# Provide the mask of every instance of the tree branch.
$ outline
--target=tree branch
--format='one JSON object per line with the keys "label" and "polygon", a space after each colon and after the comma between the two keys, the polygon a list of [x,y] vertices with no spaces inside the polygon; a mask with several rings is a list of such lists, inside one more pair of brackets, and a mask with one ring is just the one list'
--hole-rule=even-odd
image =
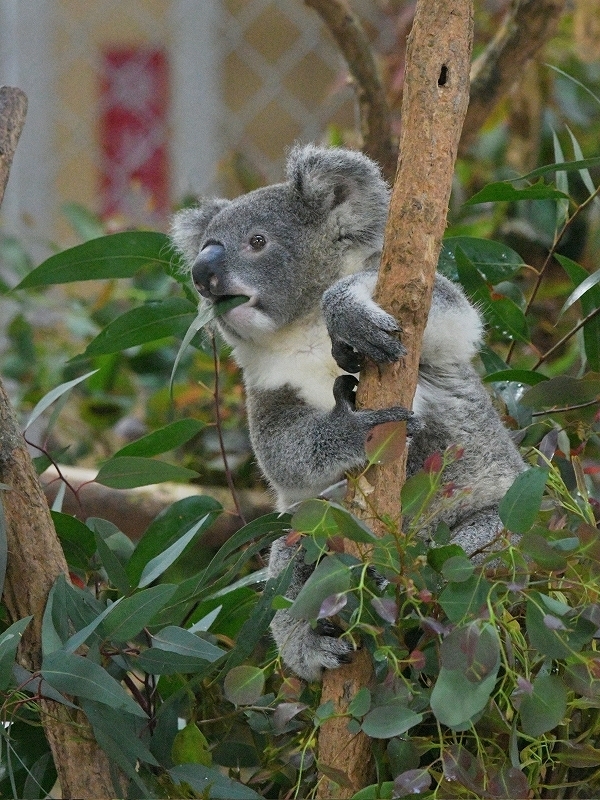
{"label": "tree branch", "polygon": [[511,7],[493,39],[471,66],[471,97],[462,132],[459,154],[464,154],[473,143],[480,129],[499,101],[523,75],[525,67],[555,31],[566,4],[566,0],[513,0]]}
{"label": "tree branch", "polygon": [[[396,364],[381,367],[371,364],[362,372],[356,401],[359,407],[379,408],[391,405],[411,406],[416,387],[422,338],[430,305],[438,258],[445,227],[453,175],[462,125],[469,98],[469,75],[473,33],[473,0],[451,0],[441,3],[430,0],[418,0],[413,26],[408,42],[406,75],[402,109],[404,123],[400,145],[401,156],[393,189],[380,271],[375,297],[379,304],[401,321],[407,356]],[[342,717],[323,725],[319,738],[319,761],[326,765],[334,765],[349,776],[355,792],[369,781],[370,744],[364,734],[350,736],[347,730],[347,720]],[[400,490],[405,478],[406,457],[403,446],[396,461],[373,468],[370,478],[377,514],[361,513],[364,505],[351,489],[347,499],[351,507],[370,522],[376,532],[384,533],[378,519],[383,515],[400,523]],[[366,668],[370,658],[363,654],[355,663],[338,670],[325,672],[321,702],[333,700],[337,711],[343,714],[359,686],[370,678]],[[348,797],[340,787],[334,790],[328,780],[321,780],[318,797]]]}
{"label": "tree branch", "polygon": [[[68,568],[53,525],[46,502],[9,400],[0,381],[0,484],[4,484],[0,492],[7,539],[8,559],[3,598],[12,622],[32,614],[33,620],[23,635],[19,650],[19,660],[30,671],[39,670],[41,663],[41,624],[48,593],[58,575],[68,573]],[[71,713],[67,706],[41,699],[42,721],[59,777],[62,798],[115,797],[108,760],[93,738],[90,726],[82,712]],[[25,119],[28,99],[20,89],[0,87],[0,204],[3,198],[15,150]]]}
{"label": "tree branch", "polygon": [[397,158],[397,148],[392,136],[391,115],[385,91],[371,45],[360,21],[349,7],[347,0],[305,0],[306,5],[313,8],[321,17],[335,40],[346,61],[350,72],[354,80],[359,108],[361,133],[363,140],[362,150],[370,157],[379,163],[386,178],[391,181],[395,173]]}
{"label": "tree branch", "polygon": [[[464,154],[472,144],[485,121],[501,98],[505,96],[521,76],[526,65],[553,34],[566,5],[566,0],[514,0],[496,35],[471,67],[471,98],[463,129],[459,153]],[[343,54],[355,84],[358,99],[364,152],[379,163],[386,178],[393,181],[397,159],[397,146],[392,133],[390,108],[370,43],[361,23],[351,10],[346,0],[305,0],[306,4],[319,13]]]}

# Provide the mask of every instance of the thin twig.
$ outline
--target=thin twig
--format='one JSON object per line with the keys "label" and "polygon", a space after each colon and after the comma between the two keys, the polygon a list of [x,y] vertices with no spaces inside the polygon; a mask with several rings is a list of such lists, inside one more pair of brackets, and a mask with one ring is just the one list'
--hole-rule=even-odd
{"label": "thin twig", "polygon": [[596,396],[593,400],[583,403],[575,405],[549,409],[547,410],[532,412],[532,416],[540,416],[557,413],[562,413],[577,410],[584,408],[590,407],[599,403],[600,403],[600,397]]}
{"label": "thin twig", "polygon": [[[588,198],[575,208],[574,212],[565,222],[563,226],[556,236],[545,260],[541,267],[536,274],[536,279],[531,293],[526,303],[524,314],[528,314],[534,302],[541,285],[542,280],[549,265],[554,256],[559,245],[567,231],[577,217],[600,193],[600,185]],[[510,345],[507,353],[506,362],[509,365],[517,340],[513,340]],[[549,355],[545,354],[537,363],[534,369]],[[562,340],[553,347],[554,350],[562,343]],[[575,328],[571,335],[579,329]],[[582,324],[586,323],[585,319]]]}
{"label": "thin twig", "polygon": [[591,312],[572,329],[550,348],[546,353],[539,357],[538,361],[530,369],[535,370],[558,349],[592,319],[600,313],[600,307]]}
{"label": "thin twig", "polygon": [[352,11],[346,0],[305,0],[306,5],[312,8],[320,15],[336,42],[345,60],[354,81],[359,107],[361,132],[363,139],[363,151],[379,163],[385,176],[389,181],[393,180],[397,166],[398,150],[392,135],[391,114],[385,91],[369,39],[360,21]]}
{"label": "thin twig", "polygon": [[246,521],[242,511],[232,474],[228,461],[222,431],[222,420],[220,412],[220,365],[216,343],[214,336],[212,336],[212,343],[214,370],[215,379],[213,396],[214,400],[216,426],[221,454],[227,483],[235,506],[236,512],[244,525]]}

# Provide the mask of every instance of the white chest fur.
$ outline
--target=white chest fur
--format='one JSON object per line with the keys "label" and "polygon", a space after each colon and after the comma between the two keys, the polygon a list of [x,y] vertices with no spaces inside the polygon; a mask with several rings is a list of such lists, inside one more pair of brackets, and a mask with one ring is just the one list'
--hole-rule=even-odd
{"label": "white chest fur", "polygon": [[261,337],[260,345],[246,342],[237,345],[234,350],[234,357],[242,369],[247,387],[260,390],[277,389],[287,384],[298,390],[301,397],[312,406],[324,410],[329,410],[334,407],[333,382],[342,372],[331,356],[331,342],[325,325],[322,319],[299,322],[270,335]]}

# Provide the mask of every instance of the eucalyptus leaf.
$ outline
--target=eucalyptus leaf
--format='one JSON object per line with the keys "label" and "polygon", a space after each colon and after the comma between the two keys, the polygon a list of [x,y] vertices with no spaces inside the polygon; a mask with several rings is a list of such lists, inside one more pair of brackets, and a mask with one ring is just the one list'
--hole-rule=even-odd
{"label": "eucalyptus leaf", "polygon": [[567,713],[567,688],[561,678],[556,675],[538,675],[533,682],[532,692],[523,696],[519,709],[523,731],[527,736],[538,737],[558,726]]}
{"label": "eucalyptus leaf", "polygon": [[531,467],[519,474],[499,505],[498,512],[501,520],[506,528],[514,533],[524,533],[530,529],[537,518],[549,473],[549,468]]}
{"label": "eucalyptus leaf", "polygon": [[102,465],[95,479],[97,483],[115,489],[129,489],[169,481],[183,482],[198,476],[198,473],[192,470],[153,459],[136,456],[113,457]]}
{"label": "eucalyptus leaf", "polygon": [[159,513],[149,526],[137,544],[128,562],[127,567],[128,574],[133,585],[137,585],[144,569],[150,560],[163,555],[166,550],[196,525],[200,523],[197,533],[202,533],[213,523],[222,510],[221,504],[213,498],[208,496],[194,496],[184,498],[175,502]]}
{"label": "eucalyptus leaf", "polygon": [[440,272],[451,279],[456,280],[458,276],[456,260],[456,252],[459,248],[489,284],[495,285],[505,280],[510,280],[524,264],[523,260],[518,253],[503,243],[485,239],[463,236],[447,237],[443,240],[438,265]]}
{"label": "eucalyptus leaf", "polygon": [[176,256],[172,249],[169,238],[163,233],[144,231],[128,231],[100,237],[53,255],[27,275],[16,288],[21,289],[89,280],[115,279],[132,277],[141,269],[148,266],[158,266],[170,273]]}
{"label": "eucalyptus leaf", "polygon": [[265,682],[264,672],[257,667],[249,665],[240,665],[232,668],[227,673],[224,680],[223,687],[224,694],[227,700],[237,706],[244,705],[252,705],[256,703],[264,692]]}
{"label": "eucalyptus leaf", "polygon": [[97,664],[81,656],[58,650],[44,656],[41,672],[42,676],[48,683],[59,691],[106,704],[113,708],[117,708],[137,716],[146,717],[145,713],[139,706],[115,679],[111,677],[107,671]]}
{"label": "eucalyptus leaf", "polygon": [[148,561],[142,570],[138,584],[139,588],[143,588],[151,583],[163,574],[167,568],[171,566],[183,552],[202,528],[209,515],[205,515],[188,531],[171,545],[163,552]]}
{"label": "eucalyptus leaf", "polygon": [[401,735],[422,721],[423,715],[415,712],[399,702],[392,702],[382,706],[377,706],[367,713],[363,720],[361,727],[364,733],[371,738],[387,739]]}
{"label": "eucalyptus leaf", "polygon": [[205,423],[195,419],[188,418],[176,421],[162,428],[156,430],[126,445],[113,454],[113,458],[128,456],[139,456],[149,458],[167,452],[183,445],[195,436],[205,427]]}
{"label": "eucalyptus leaf", "polygon": [[553,199],[562,198],[568,198],[568,194],[558,190],[551,184],[545,184],[542,178],[537,183],[520,188],[514,187],[511,183],[504,181],[492,183],[487,185],[468,200],[464,205],[472,205],[491,202],[516,202],[522,200]]}
{"label": "eucalyptus leaf", "polygon": [[102,623],[102,635],[114,641],[125,642],[138,635],[163,607],[173,595],[177,587],[173,584],[161,584],[155,587],[151,587],[136,593],[129,597],[121,598],[119,602],[112,605]]}
{"label": "eucalyptus leaf", "polygon": [[193,303],[183,298],[172,297],[157,301],[150,302],[127,311],[107,325],[88,345],[83,356],[88,357],[119,352],[125,349],[172,336],[183,336],[196,315],[196,309]]}
{"label": "eucalyptus leaf", "polygon": [[15,661],[17,650],[23,634],[33,617],[30,615],[10,625],[5,631],[0,634],[0,691],[6,691],[13,682],[13,665]]}
{"label": "eucalyptus leaf", "polygon": [[206,767],[199,764],[181,764],[169,770],[169,775],[175,784],[183,783],[188,785],[196,792],[203,796],[209,797],[213,800],[261,800],[261,796],[248,787],[224,775],[218,769]]}
{"label": "eucalyptus leaf", "polygon": [[343,593],[349,589],[351,584],[351,569],[337,557],[331,555],[323,558],[303,586],[288,612],[292,617],[302,619],[313,619],[317,618],[323,601],[332,594]]}
{"label": "eucalyptus leaf", "polygon": [[99,371],[95,369],[75,379],[66,382],[60,385],[49,392],[38,402],[32,411],[25,425],[24,430],[27,430],[44,412],[47,408],[59,398],[77,385],[81,383]]}

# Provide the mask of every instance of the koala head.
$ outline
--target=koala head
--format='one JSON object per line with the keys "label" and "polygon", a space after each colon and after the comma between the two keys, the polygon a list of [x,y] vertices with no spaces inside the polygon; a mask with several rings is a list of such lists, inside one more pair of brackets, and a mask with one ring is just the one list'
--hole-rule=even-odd
{"label": "koala head", "polygon": [[205,302],[216,304],[235,295],[246,295],[249,301],[220,316],[218,324],[230,343],[254,339],[262,333],[271,333],[318,310],[322,293],[339,278],[361,269],[363,261],[381,249],[388,204],[388,190],[377,166],[360,153],[338,148],[323,148],[310,145],[293,148],[288,160],[286,182],[259,189],[230,201],[222,199],[201,200],[198,206],[175,215],[171,238],[190,266],[195,285]]}

